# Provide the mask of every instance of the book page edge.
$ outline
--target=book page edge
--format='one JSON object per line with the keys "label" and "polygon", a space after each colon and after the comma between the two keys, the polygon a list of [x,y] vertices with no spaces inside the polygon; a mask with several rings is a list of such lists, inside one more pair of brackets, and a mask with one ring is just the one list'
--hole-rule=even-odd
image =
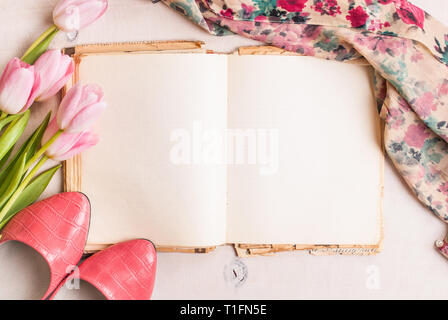
{"label": "book page edge", "polygon": [[[381,252],[384,235],[383,224],[383,208],[382,203],[383,199],[384,163],[384,148],[382,148],[380,193],[379,202],[380,241],[374,245],[311,245],[289,244],[232,244],[238,257],[245,257],[261,255],[270,255],[279,252],[307,250],[311,255],[373,255]],[[63,96],[79,79],[79,65],[81,61],[82,55],[108,53],[128,53],[152,51],[187,52],[204,51],[204,43],[199,41],[152,41],[150,42],[133,42],[80,45],[73,48],[67,48],[63,51],[72,55],[75,61],[75,72],[72,78],[63,89]],[[82,157],[79,155],[63,163],[64,192],[82,192]],[[241,47],[234,53],[241,55],[299,55],[276,47],[268,46],[251,46],[249,47]],[[204,253],[208,253],[215,250],[217,246],[209,247],[156,246],[159,252]],[[111,245],[87,244],[85,252],[89,254],[103,249]],[[350,63],[366,65],[361,58]],[[381,144],[383,144],[383,123],[380,129],[381,135]]]}

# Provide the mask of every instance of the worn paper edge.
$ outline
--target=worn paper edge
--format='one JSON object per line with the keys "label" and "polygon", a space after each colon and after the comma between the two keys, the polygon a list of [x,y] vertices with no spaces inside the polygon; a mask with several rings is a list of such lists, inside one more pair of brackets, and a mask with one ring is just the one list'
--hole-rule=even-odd
{"label": "worn paper edge", "polygon": [[[380,239],[378,243],[374,245],[311,245],[289,244],[232,244],[238,257],[246,257],[262,255],[269,255],[280,252],[293,251],[302,251],[306,250],[313,255],[374,255],[381,252],[384,235],[383,220],[384,159],[384,149],[381,145],[382,154],[381,165],[381,178],[379,196],[379,208]],[[64,49],[67,54],[71,54],[75,61],[75,70],[74,75],[64,88],[63,95],[79,80],[79,65],[83,55],[113,53],[122,54],[131,53],[160,52],[185,53],[190,52],[210,53],[214,51],[206,50],[203,42],[199,41],[159,41],[94,44],[82,45]],[[64,192],[82,192],[82,157],[79,155],[63,163]],[[249,46],[238,48],[234,54],[245,55],[300,55],[277,47],[269,46]],[[176,246],[156,246],[158,252],[201,253],[208,253],[215,250],[217,246],[196,248]],[[86,244],[85,253],[91,253],[104,249],[113,244]],[[348,63],[364,65],[369,65],[364,59],[358,59]],[[381,127],[381,143],[383,144],[383,131]]]}

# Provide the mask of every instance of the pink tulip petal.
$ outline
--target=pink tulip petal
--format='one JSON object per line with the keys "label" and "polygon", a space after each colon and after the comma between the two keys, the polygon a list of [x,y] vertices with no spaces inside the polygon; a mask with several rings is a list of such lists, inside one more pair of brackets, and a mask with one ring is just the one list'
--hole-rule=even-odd
{"label": "pink tulip petal", "polygon": [[69,133],[63,132],[50,147],[45,154],[50,155],[52,154],[52,157],[57,157],[60,155],[70,151],[80,138],[82,135],[82,133],[71,134]]}
{"label": "pink tulip petal", "polygon": [[23,112],[31,106],[34,102],[38,94],[41,81],[41,78],[39,74],[35,73],[34,74],[34,83],[27,102],[24,108],[21,112]]}
{"label": "pink tulip petal", "polygon": [[67,132],[77,132],[84,131],[90,129],[93,124],[97,121],[102,113],[106,107],[106,102],[101,102],[96,104],[89,106],[80,111],[73,119],[70,124],[67,128]]}
{"label": "pink tulip petal", "polygon": [[72,74],[70,74],[65,76],[56,82],[53,86],[53,87],[43,94],[38,98],[38,101],[44,101],[56,95],[67,83],[72,77]]}
{"label": "pink tulip petal", "polygon": [[62,0],[58,2],[53,10],[53,14],[58,15],[63,13],[63,12],[68,6],[73,5],[79,1],[77,0]]}
{"label": "pink tulip petal", "polygon": [[108,6],[108,2],[105,0],[97,0],[93,1],[86,2],[84,4],[80,5],[80,28],[84,28],[91,24],[100,18],[106,11]]}
{"label": "pink tulip petal", "polygon": [[100,140],[99,135],[96,134],[91,132],[86,132],[82,134],[82,135],[76,143],[69,151],[62,154],[58,155],[56,160],[61,161],[63,161],[71,158],[78,154],[98,144],[99,140]]}
{"label": "pink tulip petal", "polygon": [[58,124],[60,129],[65,130],[72,120],[75,115],[80,111],[79,107],[79,103],[81,99],[83,92],[83,88],[79,82],[69,90],[63,99],[61,103],[57,114]]}
{"label": "pink tulip petal", "polygon": [[99,1],[97,0],[60,0],[55,7],[53,11],[56,14],[64,14],[65,10],[68,10],[66,9],[73,6],[77,7],[82,5],[85,3],[95,1]]}
{"label": "pink tulip petal", "polygon": [[53,84],[53,85],[57,82],[62,78],[67,76],[68,75],[72,75],[74,72],[74,62],[72,58],[67,55],[62,55],[60,59],[60,67],[57,74],[56,78]]}
{"label": "pink tulip petal", "polygon": [[49,86],[53,82],[60,67],[61,54],[60,50],[50,50],[41,55],[37,61],[35,62],[34,66],[37,72],[45,77],[45,81],[43,81],[43,85]]}
{"label": "pink tulip petal", "polygon": [[5,82],[12,70],[19,68],[19,64],[17,62],[18,58],[14,57],[16,58],[11,59],[8,63],[4,70],[0,79],[0,89]]}
{"label": "pink tulip petal", "polygon": [[[64,153],[70,150],[72,147],[80,137],[83,133],[71,134],[63,132],[49,148],[46,153],[47,155],[52,156],[56,154]],[[43,136],[41,143],[42,146],[46,144],[59,130],[56,118],[54,118],[49,124]]]}
{"label": "pink tulip petal", "polygon": [[41,83],[38,92],[39,97],[48,90],[57,79],[57,73],[59,72],[60,64],[61,58],[60,60],[61,52],[58,50],[50,50],[43,54],[34,64],[36,72],[41,76]]}
{"label": "pink tulip petal", "polygon": [[66,32],[76,31],[89,25],[101,17],[107,9],[108,5],[107,0],[61,0],[56,6],[53,11],[53,16],[54,22],[58,27],[60,29]]}
{"label": "pink tulip petal", "polygon": [[62,55],[59,60],[59,67],[57,71],[52,82],[45,88],[41,85],[41,89],[37,101],[43,101],[57,94],[61,88],[65,85],[72,76],[74,72],[74,64],[73,59],[66,55]]}
{"label": "pink tulip petal", "polygon": [[41,144],[43,145],[47,143],[50,139],[59,129],[57,123],[57,119],[55,118],[53,118],[49,123],[42,137]]}
{"label": "pink tulip petal", "polygon": [[75,26],[79,25],[79,21],[74,18],[75,17],[67,16],[55,16],[53,17],[54,23],[58,28],[59,29],[67,33],[77,31],[78,27]]}
{"label": "pink tulip petal", "polygon": [[[83,133],[72,134],[63,132],[50,146],[45,153],[48,157],[52,158],[56,157],[61,154],[68,152],[76,143],[79,140]],[[46,144],[54,135],[59,130],[57,126],[57,122],[53,119],[48,126],[46,131],[42,140],[42,145]]]}
{"label": "pink tulip petal", "polygon": [[16,114],[22,110],[27,103],[28,99],[33,88],[34,80],[35,76],[34,72],[31,68],[29,69],[17,69],[11,72],[8,78],[0,92],[0,109],[10,114]]}
{"label": "pink tulip petal", "polygon": [[0,80],[0,90],[1,90],[11,73],[13,71],[17,69],[30,67],[31,66],[27,64],[16,57],[14,57],[14,58],[10,60],[5,69]]}
{"label": "pink tulip petal", "polygon": [[81,110],[89,106],[99,102],[104,98],[104,94],[101,87],[95,84],[89,84],[84,86],[83,91],[83,95],[80,102],[78,109],[79,110]]}

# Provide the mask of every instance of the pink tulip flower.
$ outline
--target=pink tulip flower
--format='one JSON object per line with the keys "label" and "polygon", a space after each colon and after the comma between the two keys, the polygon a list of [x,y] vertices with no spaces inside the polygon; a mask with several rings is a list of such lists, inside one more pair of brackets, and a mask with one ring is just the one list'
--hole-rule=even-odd
{"label": "pink tulip flower", "polygon": [[65,32],[73,32],[81,29],[91,24],[101,17],[105,12],[107,10],[108,4],[107,0],[60,0],[53,11],[53,16],[54,24],[61,30]]}
{"label": "pink tulip flower", "polygon": [[[63,161],[69,159],[95,145],[99,142],[99,135],[89,131],[79,133],[73,133],[63,132],[51,145],[46,151],[45,154],[47,157],[56,161]],[[51,121],[46,130],[42,139],[42,145],[44,145],[59,131],[56,118]]]}
{"label": "pink tulip flower", "polygon": [[55,95],[66,83],[71,77],[74,71],[74,64],[73,59],[68,56],[63,54],[60,50],[49,50],[40,57],[34,64],[35,72],[39,74],[41,80],[37,96],[36,101],[43,101]]}
{"label": "pink tulip flower", "polygon": [[103,98],[104,96],[102,89],[96,85],[88,85],[82,86],[81,84],[77,84],[70,89],[61,102],[57,115],[57,122],[60,130],[72,133],[82,132],[90,129],[94,122],[98,119],[100,115],[106,107],[106,103]]}
{"label": "pink tulip flower", "polygon": [[34,66],[31,66],[17,58],[13,58],[6,67],[0,79],[0,110],[8,114],[17,114],[26,111],[34,101],[37,95],[37,90],[40,85],[40,77],[35,71]]}

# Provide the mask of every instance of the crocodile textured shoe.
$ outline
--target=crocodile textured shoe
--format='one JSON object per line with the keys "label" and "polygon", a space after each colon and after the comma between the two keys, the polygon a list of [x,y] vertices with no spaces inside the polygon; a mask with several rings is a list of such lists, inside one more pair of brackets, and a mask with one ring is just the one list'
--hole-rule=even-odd
{"label": "crocodile textured shoe", "polygon": [[59,299],[59,292],[65,290],[70,290],[64,285],[70,281],[78,279],[88,283],[91,287],[93,287],[108,300],[150,300],[153,290],[155,278],[157,259],[155,247],[150,241],[142,239],[137,239],[116,244],[108,248],[93,255],[80,264],[79,268],[63,281],[58,288],[52,295],[50,299],[54,298]]}
{"label": "crocodile textured shoe", "polygon": [[87,238],[90,221],[90,204],[88,199],[83,193],[71,192],[58,194],[49,198],[36,203],[19,212],[3,229],[0,236],[0,248],[11,242],[17,242],[31,248],[44,258],[50,270],[50,285],[41,299],[47,298],[67,276],[79,262],[82,256]]}

